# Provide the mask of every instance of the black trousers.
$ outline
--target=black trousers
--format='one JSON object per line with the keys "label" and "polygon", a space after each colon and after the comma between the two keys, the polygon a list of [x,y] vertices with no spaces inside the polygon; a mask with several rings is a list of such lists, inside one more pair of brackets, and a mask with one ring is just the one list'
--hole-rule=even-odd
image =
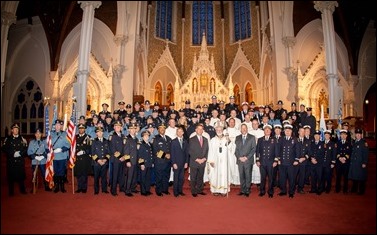
{"label": "black trousers", "polygon": [[101,184],[102,192],[107,191],[107,172],[108,164],[101,165],[97,163],[95,163],[94,168],[94,191],[95,193],[99,193],[99,183],[101,177]]}
{"label": "black trousers", "polygon": [[352,180],[353,182],[351,190],[351,192],[360,194],[361,195],[365,194],[366,185],[366,181],[364,180]]}
{"label": "black trousers", "polygon": [[193,194],[197,194],[202,192],[203,190],[204,184],[203,180],[205,168],[205,165],[197,167],[191,167],[190,165],[190,177],[191,193]]}
{"label": "black trousers", "polygon": [[177,194],[183,193],[184,174],[184,167],[182,166],[183,167],[178,167],[178,169],[173,169],[174,174],[173,183],[174,181],[173,187],[174,195],[179,195]]}
{"label": "black trousers", "polygon": [[127,165],[125,169],[126,174],[125,185],[125,193],[131,193],[136,190],[137,182],[137,176],[138,166],[131,164],[131,167],[127,167]]}
{"label": "black trousers", "polygon": [[171,164],[169,163],[157,163],[159,164],[155,164],[155,169],[156,183],[156,187],[155,189],[157,194],[159,194],[163,192],[168,192],[169,185],[169,181],[171,170]]}
{"label": "black trousers", "polygon": [[348,192],[348,177],[349,167],[349,163],[341,164],[343,163],[337,162],[336,165],[336,192],[340,192],[341,188],[341,182],[343,178],[343,192],[346,193]]}
{"label": "black trousers", "polygon": [[[265,194],[266,192],[265,187],[266,189],[266,181],[269,183],[268,184],[268,193],[269,195],[273,195],[274,193],[273,181],[274,175],[273,177],[274,168],[272,165],[272,163],[268,165],[260,165],[261,181],[260,188],[260,192],[261,194]],[[268,182],[267,179],[267,178],[268,176]]]}
{"label": "black trousers", "polygon": [[151,173],[153,168],[151,167],[145,167],[145,169],[144,170],[140,170],[141,172],[141,184],[140,182],[141,189],[141,193],[144,194],[148,192],[150,192],[151,184]]}
{"label": "black trousers", "polygon": [[295,188],[295,176],[294,178],[295,169],[293,165],[279,165],[279,180],[281,192],[282,193],[286,194],[287,192],[287,179],[288,181],[289,189],[288,193],[290,194],[294,194]]}

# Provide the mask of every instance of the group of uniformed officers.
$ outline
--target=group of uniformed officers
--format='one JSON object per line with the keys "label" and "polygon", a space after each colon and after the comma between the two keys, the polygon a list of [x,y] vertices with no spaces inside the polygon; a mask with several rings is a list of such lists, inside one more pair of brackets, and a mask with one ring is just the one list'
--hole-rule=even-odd
{"label": "group of uniformed officers", "polygon": [[[337,136],[330,119],[322,141],[320,131],[316,131],[316,119],[311,114],[312,108],[300,104],[300,110],[296,110],[296,103],[292,103],[290,112],[282,108],[284,102],[278,101],[276,111],[268,106],[255,107],[255,103],[243,102],[241,109],[234,102],[234,96],[230,96],[230,102],[225,105],[223,101],[217,102],[217,97],[213,95],[211,104],[191,109],[189,100],[185,102],[185,108],[177,111],[174,103],[160,109],[159,104],[155,103],[152,110],[150,101],[144,101],[144,108],[137,102],[132,106],[121,101],[118,109],[111,114],[106,103],[102,105],[103,109],[98,115],[93,112],[91,118],[80,117],[76,139],[76,161],[73,170],[77,180],[77,193],[86,193],[88,188],[88,176],[94,174],[94,194],[109,193],[116,197],[120,191],[131,197],[138,193],[137,184],[143,196],[152,195],[151,186],[155,185],[155,192],[157,196],[169,195],[169,182],[174,182],[174,197],[183,196],[184,170],[190,167],[191,193],[195,197],[199,194],[206,195],[203,191],[204,169],[206,163],[208,151],[205,146],[215,135],[215,126],[221,126],[227,131],[230,121],[238,136],[241,126],[246,126],[250,134],[261,133],[256,139],[254,166],[259,168],[260,180],[257,184],[259,188],[259,196],[263,196],[267,193],[271,199],[274,194],[274,187],[280,187],[279,196],[294,197],[295,192],[303,194],[305,184],[310,185],[310,193],[330,193],[333,171],[335,167],[336,179],[335,192],[348,193],[348,179],[353,181],[351,192],[364,194],[367,177],[368,149],[367,142],[362,137],[362,129],[356,129],[354,140],[348,128],[348,123],[344,123]],[[3,147],[7,160],[7,175],[10,195],[14,195],[14,183],[18,182],[21,194],[26,194],[25,182],[25,156],[31,157],[33,173],[37,166],[45,180],[45,167],[48,150],[46,140],[42,138],[42,129],[36,129],[35,138],[28,143],[20,134],[19,125],[15,123],[11,128],[11,135],[6,138]],[[66,192],[64,185],[67,180],[67,167],[70,145],[61,120],[56,120],[54,129],[51,134],[54,157],[53,165],[54,171],[54,192]],[[45,191],[51,191],[48,182],[44,182]],[[255,173],[251,165],[249,171]]]}

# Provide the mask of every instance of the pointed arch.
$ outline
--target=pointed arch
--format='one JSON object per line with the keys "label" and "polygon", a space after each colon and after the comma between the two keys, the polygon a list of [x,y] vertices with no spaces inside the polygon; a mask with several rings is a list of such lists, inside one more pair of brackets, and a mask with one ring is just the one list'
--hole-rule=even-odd
{"label": "pointed arch", "polygon": [[245,89],[244,95],[245,93],[245,101],[249,103],[253,101],[253,90],[252,86],[250,82],[248,82],[245,84],[245,88],[244,91]]}
{"label": "pointed arch", "polygon": [[240,105],[241,101],[240,103],[241,100],[240,95],[240,88],[238,84],[235,84],[233,89],[233,93],[235,98],[235,103],[239,105]]}
{"label": "pointed arch", "polygon": [[170,104],[170,103],[174,102],[174,86],[171,84],[173,83],[169,83],[166,90],[167,91],[166,94],[166,104]]}
{"label": "pointed arch", "polygon": [[160,81],[157,81],[154,87],[154,92],[155,90],[154,97],[154,102],[158,102],[158,103],[162,104],[162,86]]}

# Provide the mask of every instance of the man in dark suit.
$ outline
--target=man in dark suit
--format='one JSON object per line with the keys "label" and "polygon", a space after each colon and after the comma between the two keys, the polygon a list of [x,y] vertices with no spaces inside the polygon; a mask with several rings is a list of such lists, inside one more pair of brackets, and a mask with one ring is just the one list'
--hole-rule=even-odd
{"label": "man in dark suit", "polygon": [[184,134],[184,130],[181,126],[177,128],[177,136],[178,137],[173,140],[172,139],[171,150],[171,157],[174,175],[174,196],[176,197],[185,195],[183,192],[184,175],[184,171],[188,166],[188,145],[187,141],[186,141],[183,136]]}
{"label": "man in dark suit", "polygon": [[199,194],[206,195],[203,191],[204,184],[203,183],[204,172],[208,155],[209,147],[207,138],[202,136],[204,129],[203,124],[198,123],[195,131],[197,136],[193,136],[189,141],[190,168],[190,174],[191,192],[194,198]]}
{"label": "man in dark suit", "polygon": [[236,146],[235,155],[237,159],[237,163],[240,175],[241,190],[238,195],[244,195],[248,197],[250,193],[251,175],[252,169],[254,162],[254,155],[256,151],[256,141],[254,136],[248,133],[248,128],[246,124],[241,124],[241,135],[237,135],[235,142]]}

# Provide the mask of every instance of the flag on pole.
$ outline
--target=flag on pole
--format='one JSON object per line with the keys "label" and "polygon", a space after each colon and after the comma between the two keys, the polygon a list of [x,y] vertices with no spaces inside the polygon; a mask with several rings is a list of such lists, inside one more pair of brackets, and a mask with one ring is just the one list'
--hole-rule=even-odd
{"label": "flag on pole", "polygon": [[53,115],[52,126],[52,130],[56,129],[55,128],[55,123],[57,119],[57,106],[56,102],[53,106]]}
{"label": "flag on pole", "polygon": [[324,140],[324,132],[326,129],[326,125],[324,117],[324,114],[323,105],[321,105],[321,109],[320,124],[321,140]]}
{"label": "flag on pole", "polygon": [[45,133],[49,133],[50,128],[49,130],[50,125],[49,120],[49,110],[50,106],[49,103],[47,103],[45,109],[44,119],[45,123],[45,132],[43,133],[47,134]]}
{"label": "flag on pole", "polygon": [[76,126],[74,121],[75,119],[75,102],[73,102],[72,111],[72,113],[70,119],[68,123],[67,133],[67,137],[70,143],[70,149],[69,166],[71,169],[75,166],[76,156],[75,157],[76,151]]}
{"label": "flag on pole", "polygon": [[54,154],[52,144],[52,138],[50,134],[50,132],[48,132],[47,140],[47,144],[49,152],[47,155],[46,167],[45,178],[46,181],[49,182],[49,187],[52,188],[54,187],[54,179],[53,181],[54,173],[53,162],[54,158]]}
{"label": "flag on pole", "polygon": [[340,133],[342,122],[342,101],[343,100],[339,99],[338,115],[338,123],[337,134],[339,140],[340,138]]}

